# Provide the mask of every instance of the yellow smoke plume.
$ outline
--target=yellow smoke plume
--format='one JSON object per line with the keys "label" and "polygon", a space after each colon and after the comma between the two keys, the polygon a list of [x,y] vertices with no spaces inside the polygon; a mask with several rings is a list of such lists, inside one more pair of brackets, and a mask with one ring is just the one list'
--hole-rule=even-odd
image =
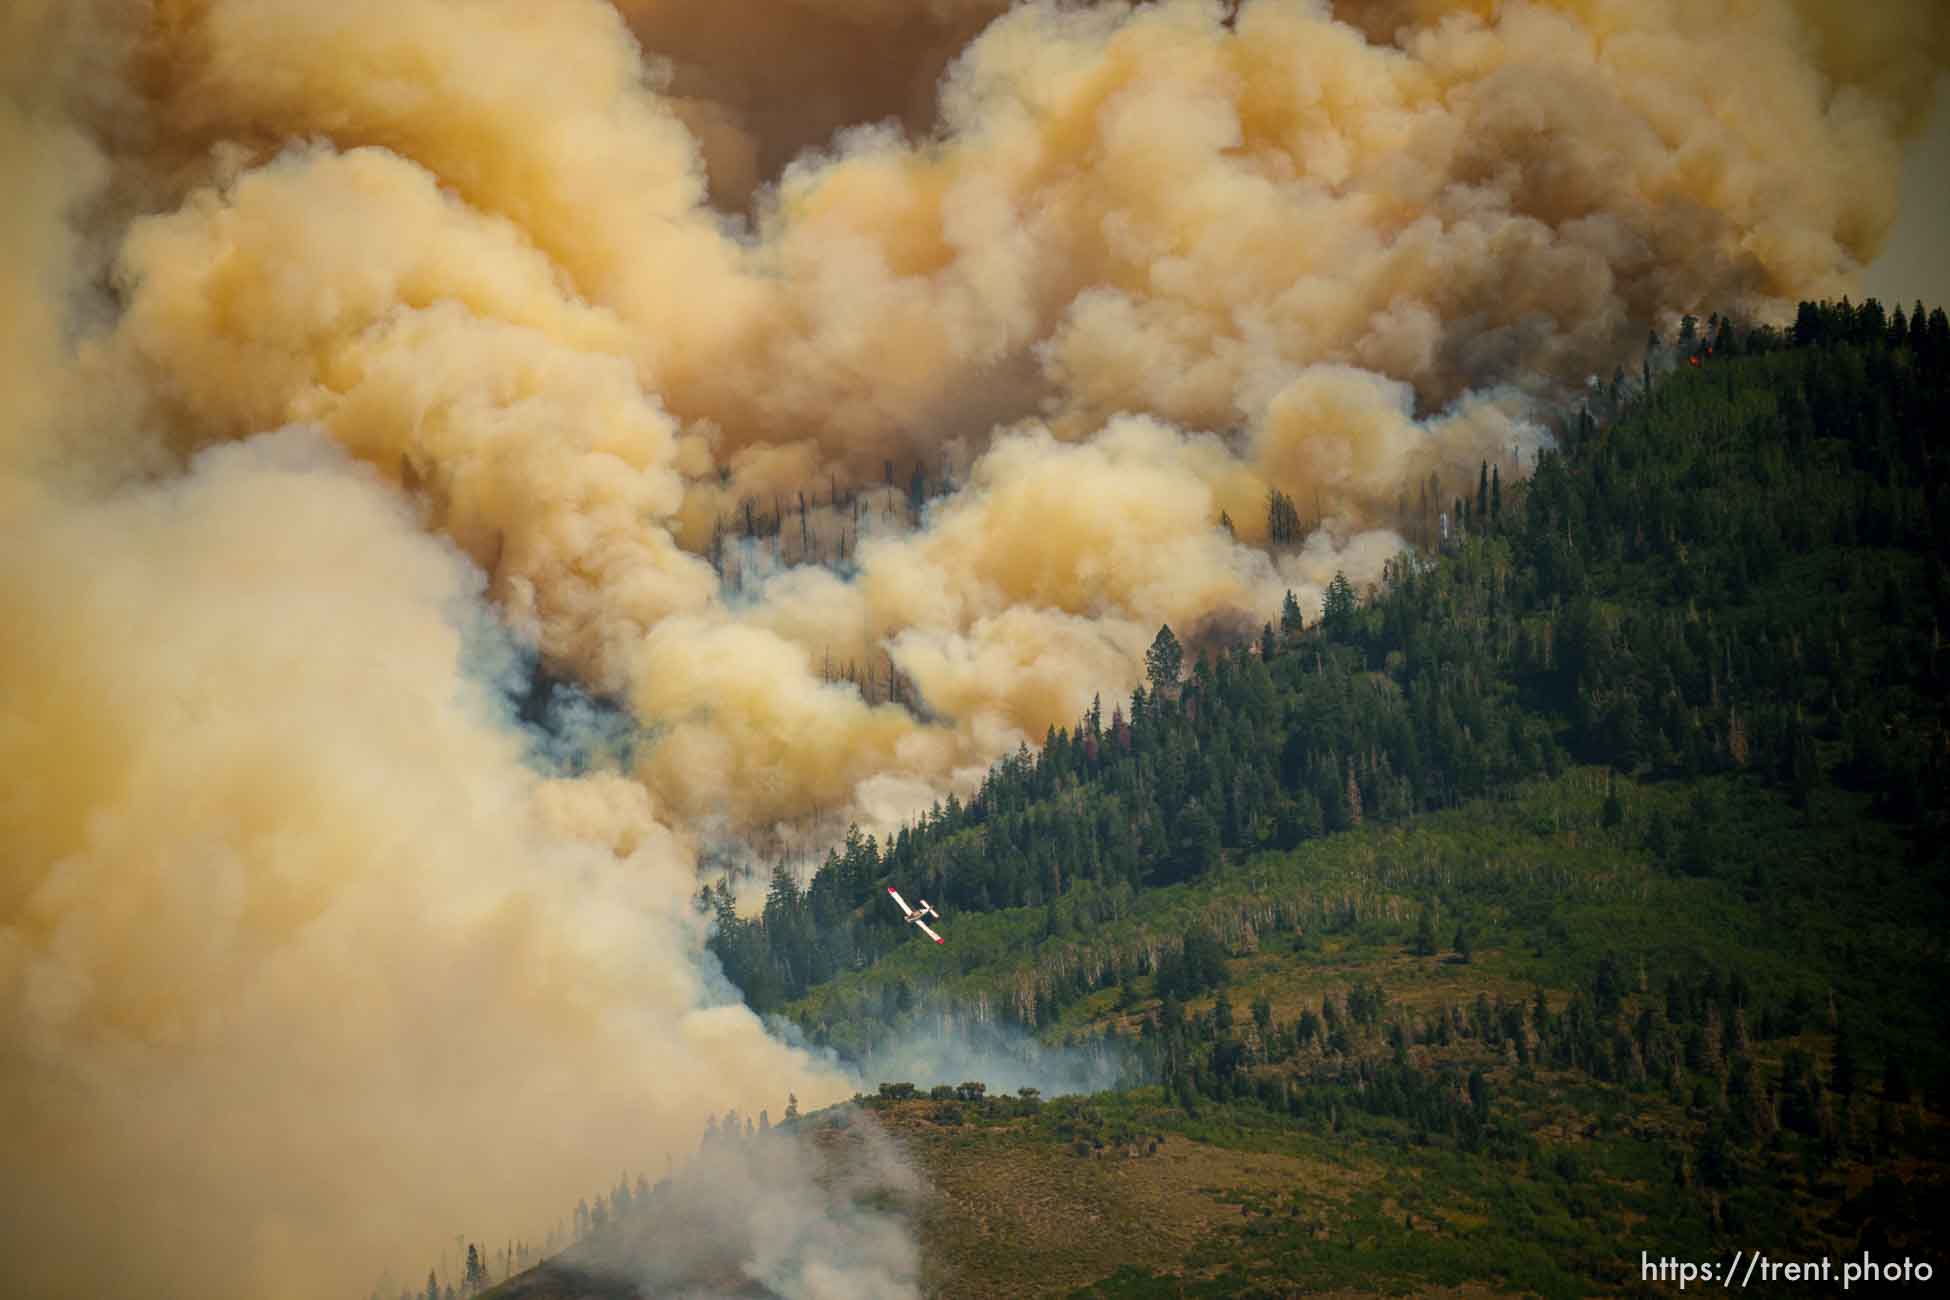
{"label": "yellow smoke plume", "polygon": [[316,435],[282,434],[211,454],[174,484],[84,505],[43,497],[13,516],[0,599],[17,627],[4,652],[9,691],[0,749],[10,780],[3,822],[9,870],[0,883],[0,1093],[14,1117],[1,1211],[10,1295],[340,1295],[368,1288],[383,1266],[422,1263],[451,1228],[496,1241],[549,1227],[618,1158],[640,1163],[686,1153],[709,1106],[780,1107],[786,1089],[829,1099],[845,1086],[765,1035],[742,1008],[712,1009],[696,966],[688,850],[656,822],[643,787],[622,781],[546,782],[523,767],[515,740],[458,675],[479,578],[462,557],[421,533],[405,507]]}
{"label": "yellow smoke plume", "polygon": [[[1311,613],[1336,570],[1373,582],[1432,477],[1440,503],[1490,461],[1512,478],[1543,440],[1548,404],[1685,311],[1777,312],[1796,298],[1849,291],[1893,223],[1901,152],[1950,56],[1950,16],[1931,0],[1842,9],[1813,0],[1260,0],[1137,5],[871,0],[561,0],[17,0],[0,12],[0,520],[0,683],[0,1097],[18,1119],[0,1168],[0,1288],[11,1294],[347,1295],[457,1231],[530,1233],[627,1159],[678,1152],[711,1109],[823,1100],[848,1086],[712,1000],[691,905],[696,842],[904,818],[1008,749],[1135,685],[1156,626],[1257,626],[1292,589]],[[630,772],[545,781],[489,704],[496,624],[651,728]],[[1312,528],[1302,545],[1269,545],[1266,500],[1286,493]]]}

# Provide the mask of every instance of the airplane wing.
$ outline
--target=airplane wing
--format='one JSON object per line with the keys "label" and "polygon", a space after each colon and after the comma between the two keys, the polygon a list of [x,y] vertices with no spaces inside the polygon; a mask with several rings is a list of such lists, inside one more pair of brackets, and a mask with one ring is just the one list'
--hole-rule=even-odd
{"label": "airplane wing", "polygon": [[946,942],[927,925],[924,920],[917,920],[915,922],[919,928],[938,944]]}
{"label": "airplane wing", "polygon": [[890,886],[887,891],[902,910],[904,914],[911,917],[914,914],[913,909],[908,906],[902,897],[895,888]]}

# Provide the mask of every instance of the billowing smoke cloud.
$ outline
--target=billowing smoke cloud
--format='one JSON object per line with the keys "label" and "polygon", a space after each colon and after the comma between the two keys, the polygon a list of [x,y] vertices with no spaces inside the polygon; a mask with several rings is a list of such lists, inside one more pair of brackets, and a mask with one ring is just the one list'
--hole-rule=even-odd
{"label": "billowing smoke cloud", "polygon": [[[1776,311],[1784,300],[1849,290],[1892,224],[1902,138],[1925,121],[1950,22],[1932,0],[1837,9],[1818,0],[1095,4],[785,0],[770,6],[505,0],[16,0],[0,12],[0,359],[1,650],[0,1093],[20,1119],[2,1162],[5,1277],[22,1294],[346,1294],[450,1231],[520,1231],[630,1150],[654,1157],[727,1104],[754,1111],[793,1082],[808,1105],[849,1086],[711,997],[690,908],[696,846],[896,822],[1005,751],[1134,684],[1155,628],[1256,627],[1291,588],[1310,609],[1336,570],[1370,583],[1416,517],[1493,462],[1509,477],[1543,441],[1548,401],[1684,310]],[[621,769],[546,778],[483,679],[497,636],[631,710],[643,727]],[[1308,535],[1271,545],[1268,492],[1294,500]]]}
{"label": "billowing smoke cloud", "polygon": [[910,1226],[925,1189],[909,1164],[869,1114],[848,1106],[792,1130],[747,1134],[738,1114],[728,1115],[721,1129],[716,1118],[697,1156],[651,1192],[648,1205],[619,1231],[597,1235],[562,1256],[555,1276],[538,1278],[540,1295],[581,1293],[587,1285],[561,1285],[578,1274],[594,1283],[626,1281],[655,1296],[709,1297],[750,1294],[753,1284],[794,1300],[906,1300],[919,1294],[920,1251]]}
{"label": "billowing smoke cloud", "polygon": [[493,721],[487,694],[458,673],[480,580],[459,555],[418,530],[408,510],[320,435],[288,432],[205,454],[179,480],[81,505],[53,498],[16,503],[0,592],[13,624],[5,661],[10,690],[0,748],[9,776],[0,1087],[15,1125],[2,1214],[11,1294],[101,1296],[152,1290],[215,1295],[347,1293],[462,1227],[492,1238],[547,1225],[587,1184],[590,1153],[682,1150],[706,1104],[779,1105],[787,1087],[809,1098],[844,1094],[845,1081],[767,1037],[742,1006],[711,1006],[698,970],[687,853],[655,819],[643,787],[614,778],[551,783],[520,763],[520,736]]}
{"label": "billowing smoke cloud", "polygon": [[694,134],[705,157],[714,205],[731,210],[747,207],[761,180],[777,176],[791,160],[807,150],[825,146],[840,129],[868,123],[894,123],[916,135],[925,134],[934,121],[938,82],[949,63],[984,24],[1007,8],[1009,0],[936,0],[918,5],[899,0],[783,0],[754,13],[750,7],[660,3],[656,0],[621,0],[618,7],[643,47],[667,71],[666,100]]}

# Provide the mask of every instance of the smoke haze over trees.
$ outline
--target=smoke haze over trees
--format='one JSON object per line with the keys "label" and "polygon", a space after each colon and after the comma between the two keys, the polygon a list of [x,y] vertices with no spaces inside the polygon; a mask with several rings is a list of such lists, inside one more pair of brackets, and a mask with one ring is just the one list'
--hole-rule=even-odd
{"label": "smoke haze over trees", "polygon": [[[1511,702],[1442,675],[1395,698],[1359,694],[1365,656],[1422,656],[1415,634],[1589,702],[1572,744],[1645,762],[1768,762],[1816,783],[1789,710],[1746,709],[1741,689],[1844,638],[1767,623],[1802,649],[1742,660],[1725,635],[1610,623],[1577,596],[1592,557],[1555,538],[1613,499],[1540,470],[1519,523],[1513,505],[1569,394],[1700,311],[1790,322],[1793,302],[1848,292],[1893,222],[1902,140],[1924,120],[1950,26],[1929,0],[1840,12],[1823,3],[1327,4],[886,4],[804,0],[749,18],[701,4],[20,0],[0,15],[0,475],[4,808],[0,815],[0,1099],[21,1121],[0,1162],[0,1269],[22,1294],[354,1294],[455,1222],[497,1240],[530,1232],[627,1146],[648,1159],[688,1148],[704,1112],[843,1097],[853,1081],[718,998],[696,900],[699,856],[834,842],[856,821],[885,841],[942,800],[905,852],[953,856],[977,819],[1026,834],[1041,781],[1146,747],[1170,784],[1121,828],[1086,828],[1104,881],[1190,878],[1239,844],[1400,815],[1552,758]],[[1755,582],[1778,535],[1935,518],[1890,482],[1820,512],[1732,514],[1742,561],[1683,581]],[[1083,746],[1076,734],[994,779],[988,766],[1141,686],[1160,626],[1173,628],[1189,675]],[[557,710],[575,736],[540,764],[502,697],[524,655],[608,708]],[[970,908],[1062,892],[1025,843],[955,888]],[[1318,664],[1207,653],[1288,618],[1334,624]],[[1232,693],[1275,690],[1320,711],[1293,752],[1239,721]],[[1629,546],[1659,548],[1700,506],[1650,473]],[[1437,546],[1441,514],[1467,536],[1458,570],[1427,581],[1400,552]],[[1908,773],[1919,759],[1866,727],[1862,763]],[[1820,379],[1800,389],[1811,430],[1847,413]],[[1908,465],[1900,422],[1860,446]],[[1506,586],[1519,556],[1559,609]],[[1836,368],[1896,364],[1841,347]]]}
{"label": "smoke haze over trees", "polygon": [[[1860,307],[1802,303],[1790,331],[1710,329],[1683,360],[1712,357],[1614,405],[1582,408],[1507,510],[1476,521],[1437,556],[1391,561],[1372,600],[1358,603],[1341,577],[1330,583],[1318,624],[1204,654],[1183,683],[1169,627],[1154,640],[1152,681],[1104,717],[1101,705],[991,769],[970,799],[948,798],[882,844],[855,830],[801,890],[781,871],[762,914],[745,921],[722,903],[712,945],[753,1006],[768,1010],[904,941],[900,919],[869,904],[889,878],[958,913],[1050,906],[1085,935],[1126,912],[1136,891],[1192,880],[1262,849],[1287,849],[1367,820],[1402,821],[1581,763],[1685,780],[1747,769],[1788,790],[1801,808],[1829,785],[1876,792],[1885,814],[1929,840],[1944,821],[1941,627],[1950,621],[1950,512],[1931,436],[1949,413],[1950,321],[1941,309],[1888,312],[1873,299]],[[1069,1002],[1144,969],[1166,980],[1155,954],[1125,950],[1025,991],[999,1013],[1035,1029]],[[1714,817],[1704,813],[1653,851],[1675,873],[1706,875],[1716,855]],[[1824,607],[1794,597],[1797,574],[1811,564],[1840,599]],[[1430,922],[1417,947],[1432,954],[1439,939]],[[1182,997],[1211,982],[1193,975]]]}

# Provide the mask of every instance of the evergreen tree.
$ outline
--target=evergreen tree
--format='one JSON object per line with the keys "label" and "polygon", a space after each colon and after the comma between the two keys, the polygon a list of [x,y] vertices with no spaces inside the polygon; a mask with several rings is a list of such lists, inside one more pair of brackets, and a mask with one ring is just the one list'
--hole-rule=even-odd
{"label": "evergreen tree", "polygon": [[1275,488],[1268,488],[1268,534],[1270,542],[1276,546],[1296,543],[1301,540],[1302,525],[1294,502],[1291,496]]}
{"label": "evergreen tree", "polygon": [[1716,356],[1725,359],[1730,359],[1737,354],[1737,346],[1730,318],[1723,316],[1720,320],[1717,334],[1711,343],[1711,349]]}
{"label": "evergreen tree", "polygon": [[1323,624],[1330,636],[1342,639],[1348,635],[1356,608],[1356,599],[1352,586],[1344,572],[1337,571],[1335,577],[1331,580],[1323,598]]}
{"label": "evergreen tree", "polygon": [[1420,956],[1433,956],[1436,951],[1436,941],[1433,906],[1425,903],[1420,916],[1414,942],[1414,954]]}
{"label": "evergreen tree", "polygon": [[1304,618],[1299,604],[1293,591],[1288,589],[1283,602],[1280,623],[1280,632],[1283,640],[1290,643],[1304,630]]}
{"label": "evergreen tree", "polygon": [[1161,626],[1145,657],[1147,677],[1156,693],[1176,684],[1182,669],[1183,649],[1168,624]]}
{"label": "evergreen tree", "polygon": [[912,518],[918,522],[922,510],[927,500],[927,484],[924,468],[917,462],[910,480],[908,495],[908,501]]}

